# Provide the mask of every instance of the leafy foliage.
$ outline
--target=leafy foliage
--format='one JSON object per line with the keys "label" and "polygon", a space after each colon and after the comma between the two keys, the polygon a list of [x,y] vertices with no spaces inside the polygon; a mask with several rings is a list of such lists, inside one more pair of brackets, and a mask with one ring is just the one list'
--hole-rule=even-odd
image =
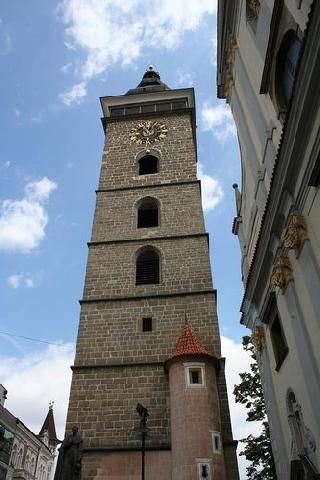
{"label": "leafy foliage", "polygon": [[253,361],[250,365],[250,372],[245,372],[240,374],[241,381],[234,389],[235,401],[244,405],[247,410],[247,416],[246,420],[250,422],[255,421],[262,421],[262,431],[258,436],[251,435],[239,441],[245,444],[244,450],[239,454],[245,456],[247,460],[252,463],[247,468],[247,476],[248,480],[276,480],[276,472],[272,453],[269,429],[266,413],[262,387],[259,373],[253,344],[250,336],[244,336],[242,342],[244,349],[249,352]]}

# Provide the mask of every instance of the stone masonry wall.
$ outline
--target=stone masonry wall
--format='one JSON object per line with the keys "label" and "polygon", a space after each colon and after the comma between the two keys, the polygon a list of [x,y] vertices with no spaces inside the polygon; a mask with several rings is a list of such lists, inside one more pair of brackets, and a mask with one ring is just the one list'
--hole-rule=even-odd
{"label": "stone masonry wall", "polygon": [[[212,287],[210,266],[209,262],[207,236],[162,240],[92,245],[89,250],[84,293],[84,299],[96,298],[148,294],[155,293],[190,291],[202,289],[208,289]],[[136,258],[141,248],[147,246],[155,247],[160,254],[160,284],[144,285],[136,285]]]}
{"label": "stone masonry wall", "polygon": [[[174,185],[162,185],[157,187],[118,191],[98,192],[97,199],[92,241],[108,241],[117,239],[150,238],[161,235],[180,235],[204,232],[204,225],[201,202],[199,183]],[[151,197],[157,200],[159,204],[159,226],[151,228],[137,228],[137,204],[143,197]]]}
{"label": "stone masonry wall", "polygon": [[100,447],[141,447],[141,433],[139,433],[140,418],[136,410],[136,406],[139,401],[150,410],[148,425],[150,429],[147,445],[170,445],[170,430],[168,398],[169,394],[167,377],[164,373],[162,365],[144,365],[142,366],[114,367],[107,368],[78,370],[73,372],[72,389],[72,395],[70,399],[67,424],[70,430],[73,424],[79,425],[85,448]]}
{"label": "stone masonry wall", "polygon": [[[163,362],[173,350],[185,321],[185,314],[203,343],[208,350],[217,357],[220,357],[220,340],[216,312],[215,299],[213,294],[199,295],[194,295],[157,298],[146,298],[138,300],[115,301],[111,302],[87,303],[82,305],[77,345],[75,364],[80,365],[150,362]],[[153,330],[149,332],[142,332],[142,317],[153,317]]]}
{"label": "stone masonry wall", "polygon": [[100,178],[99,189],[105,189],[125,187],[133,187],[140,185],[189,180],[196,180],[196,163],[195,148],[192,131],[190,114],[182,114],[157,116],[155,120],[166,123],[169,131],[165,140],[156,143],[154,147],[159,153],[160,158],[159,167],[159,173],[155,175],[138,175],[138,165],[136,159],[137,154],[144,150],[143,146],[130,143],[129,133],[143,118],[139,120],[135,119],[117,120],[109,121],[107,125],[107,131],[105,149],[103,154]]}

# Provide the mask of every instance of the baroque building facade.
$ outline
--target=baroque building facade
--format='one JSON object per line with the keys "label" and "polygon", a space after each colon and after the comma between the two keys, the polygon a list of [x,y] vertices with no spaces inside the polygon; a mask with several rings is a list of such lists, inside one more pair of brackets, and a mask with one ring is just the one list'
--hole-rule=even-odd
{"label": "baroque building facade", "polygon": [[53,473],[53,469],[56,447],[59,442],[56,436],[55,423],[53,413],[53,405],[49,405],[49,410],[42,427],[38,435],[32,432],[20,419],[16,417],[4,406],[7,394],[7,390],[0,384],[0,480],[51,480]]}
{"label": "baroque building facade", "polygon": [[[120,96],[102,97],[103,125],[106,136],[89,251],[77,343],[67,420],[67,431],[76,425],[83,439],[82,480],[140,479],[144,467],[146,477],[155,480],[186,480],[200,479],[238,480],[236,444],[232,436],[224,372],[224,360],[221,356],[215,292],[212,285],[208,246],[208,236],[205,231],[201,200],[200,184],[196,176],[196,144],[194,92],[192,88],[171,90],[161,80],[158,74],[150,65],[138,87]],[[141,460],[141,450],[145,445],[145,463]]]}
{"label": "baroque building facade", "polygon": [[320,348],[320,189],[320,135],[319,131],[320,73],[320,2],[308,0],[244,0],[238,1],[218,0],[218,69],[217,73],[218,97],[225,99],[230,105],[237,128],[242,164],[242,179],[241,192],[235,184],[236,214],[232,232],[238,236],[242,255],[241,268],[245,291],[241,309],[242,315],[241,322],[252,330],[263,386],[270,425],[273,452],[279,479],[292,479],[319,478],[320,456]]}

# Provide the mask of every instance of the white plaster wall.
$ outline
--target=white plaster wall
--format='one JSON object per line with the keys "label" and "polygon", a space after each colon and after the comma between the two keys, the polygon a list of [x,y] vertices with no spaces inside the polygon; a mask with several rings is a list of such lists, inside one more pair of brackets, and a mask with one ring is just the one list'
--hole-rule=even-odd
{"label": "white plaster wall", "polygon": [[[294,334],[292,326],[292,321],[299,321],[299,318],[293,318],[289,315],[284,296],[279,292],[277,299],[278,308],[286,338],[289,352],[278,372],[275,370],[276,364],[274,358],[269,326],[266,330],[266,347],[268,350],[271,367],[272,378],[276,400],[273,404],[273,409],[277,408],[280,421],[280,425],[273,424],[273,417],[270,418],[270,427],[276,430],[281,428],[285,444],[287,458],[283,460],[289,465],[292,439],[288,421],[288,415],[286,401],[287,390],[290,388],[295,392],[298,401],[301,405],[305,423],[313,432],[317,438],[318,433],[314,413],[314,406],[308,393],[308,377],[303,367],[303,362],[298,353],[297,339]],[[317,459],[319,464],[320,460],[319,451],[319,445],[317,445]],[[279,432],[275,437],[279,440]]]}
{"label": "white plaster wall", "polygon": [[[282,124],[279,119],[274,105],[269,95],[259,93],[270,32],[270,26],[274,0],[261,0],[261,7],[255,33],[246,19],[246,1],[242,0],[240,10],[237,33],[237,48],[233,70],[234,84],[230,100],[230,104],[236,122],[241,150],[242,168],[245,172],[241,188],[243,196],[240,213],[242,217],[244,238],[248,251],[253,251],[257,235],[256,227],[260,223],[255,219],[256,209],[261,217],[269,187],[272,170],[282,130]],[[287,0],[285,4],[302,31],[305,31],[311,0]],[[247,261],[250,265],[250,254]]]}

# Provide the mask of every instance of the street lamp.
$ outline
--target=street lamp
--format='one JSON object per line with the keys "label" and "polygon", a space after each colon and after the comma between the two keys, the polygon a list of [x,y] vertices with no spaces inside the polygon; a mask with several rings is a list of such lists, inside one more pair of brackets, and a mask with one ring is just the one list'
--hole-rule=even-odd
{"label": "street lamp", "polygon": [[142,477],[141,475],[142,480],[145,480],[145,440],[147,433],[147,418],[149,415],[148,410],[144,406],[139,403],[138,402],[136,409],[136,410],[141,418],[141,431],[142,445],[141,449],[142,459]]}

